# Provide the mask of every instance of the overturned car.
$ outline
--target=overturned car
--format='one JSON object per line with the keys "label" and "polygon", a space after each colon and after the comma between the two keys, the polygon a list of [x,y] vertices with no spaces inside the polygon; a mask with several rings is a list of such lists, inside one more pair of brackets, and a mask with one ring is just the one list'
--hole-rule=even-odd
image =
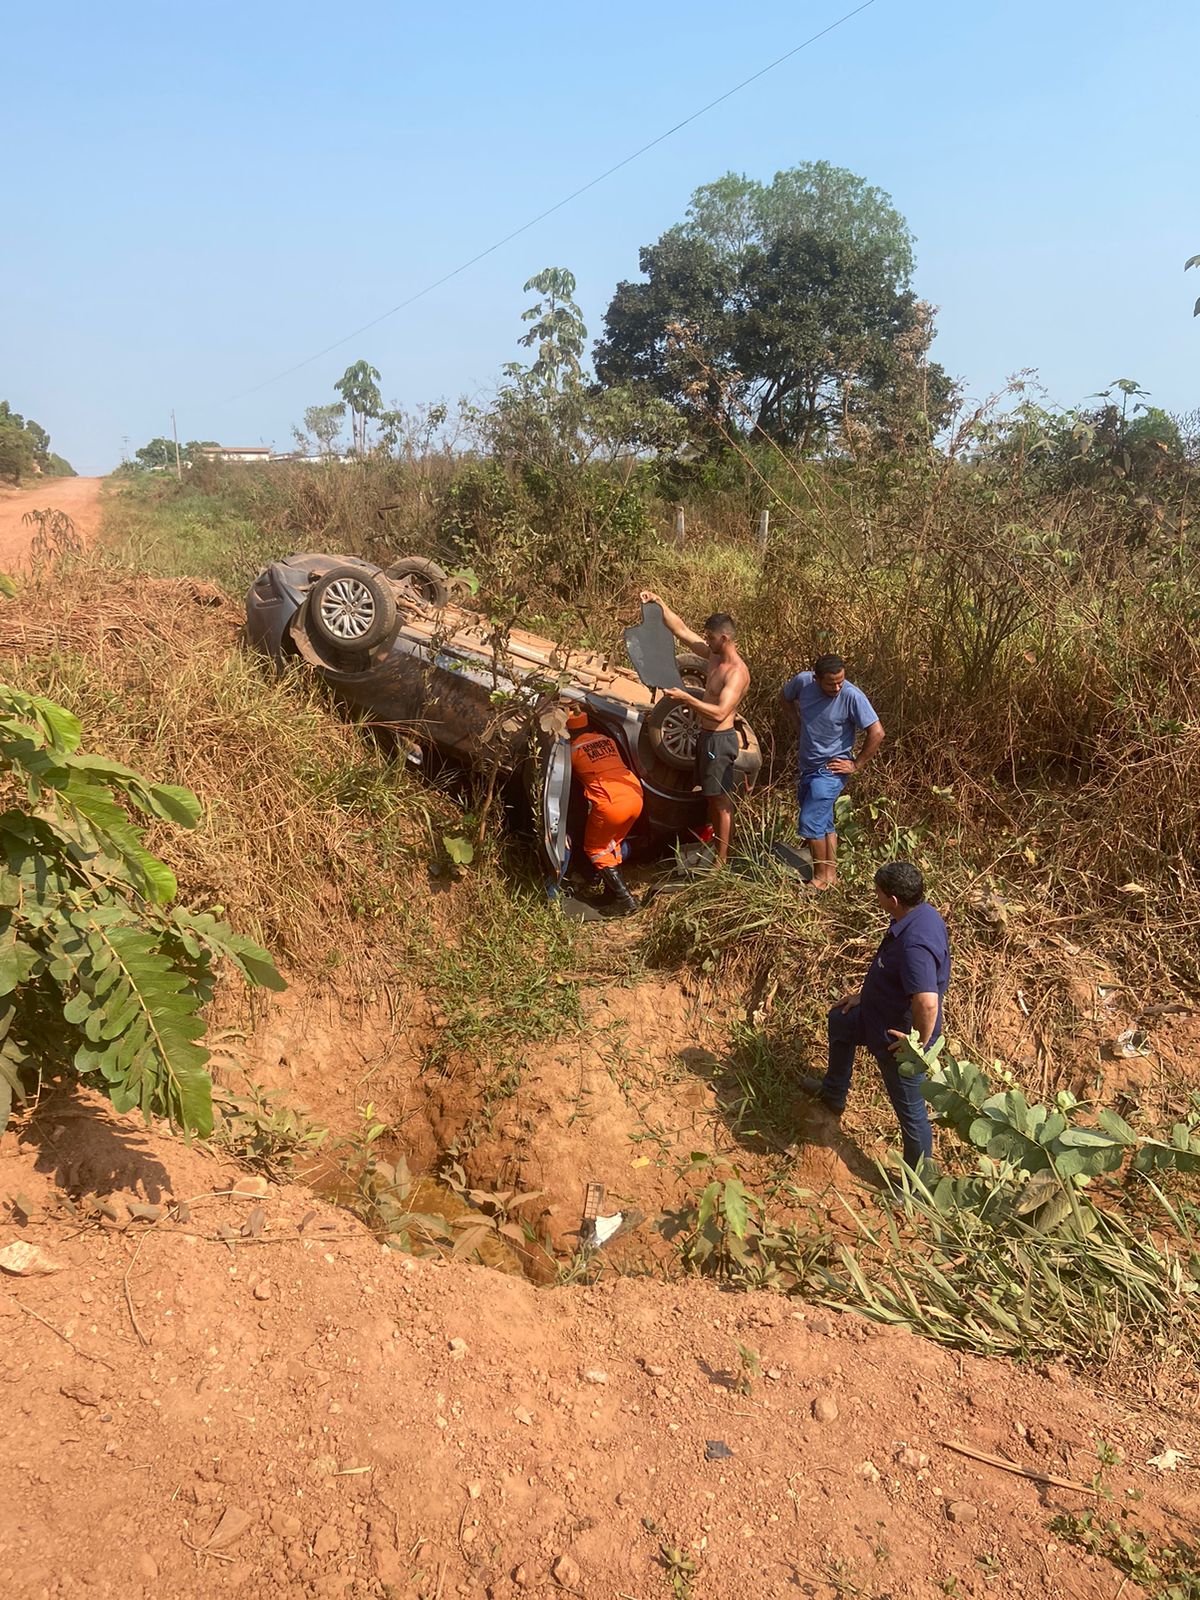
{"label": "overturned car", "polygon": [[[658,696],[665,687],[703,688],[705,664],[699,657],[676,654],[659,606],[645,605],[640,625],[625,632],[627,649],[638,670],[616,665],[595,650],[573,649],[519,629],[498,629],[469,606],[440,567],[421,558],[405,558],[386,568],[355,558],[303,552],[273,563],[258,575],[247,596],[247,639],[279,662],[297,656],[319,674],[343,701],[405,737],[412,747],[431,749],[476,769],[495,769],[522,788],[531,806],[536,837],[551,877],[560,880],[569,861],[571,837],[581,838],[584,798],[573,791],[570,752],[563,731],[562,701],[585,704],[596,727],[614,739],[644,787],[645,807],[630,837],[634,852],[648,855],[704,834],[707,808],[693,776],[697,723],[692,709]],[[762,764],[758,742],[748,722],[735,723],[741,749],[736,765],[752,785]]]}

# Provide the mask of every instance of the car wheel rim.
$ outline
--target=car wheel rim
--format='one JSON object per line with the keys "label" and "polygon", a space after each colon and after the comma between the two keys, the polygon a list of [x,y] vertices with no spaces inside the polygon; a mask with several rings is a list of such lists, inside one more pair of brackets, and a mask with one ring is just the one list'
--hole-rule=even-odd
{"label": "car wheel rim", "polygon": [[660,727],[661,743],[666,750],[678,758],[692,760],[695,756],[698,730],[696,715],[689,707],[679,707],[664,717]]}
{"label": "car wheel rim", "polygon": [[376,604],[370,588],[358,579],[344,578],[331,583],[321,596],[319,610],[322,623],[330,635],[340,640],[358,641],[368,633],[376,619]]}

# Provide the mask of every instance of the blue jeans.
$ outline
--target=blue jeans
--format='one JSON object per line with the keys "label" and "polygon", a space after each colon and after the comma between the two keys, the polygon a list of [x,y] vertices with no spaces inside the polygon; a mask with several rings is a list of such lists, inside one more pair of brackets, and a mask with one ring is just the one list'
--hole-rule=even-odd
{"label": "blue jeans", "polygon": [[[915,1170],[922,1158],[932,1159],[932,1131],[919,1077],[902,1077],[895,1059],[885,1047],[866,1046],[874,1056],[901,1130],[903,1160]],[[838,1114],[844,1109],[851,1085],[856,1051],[863,1042],[859,1006],[844,1014],[838,1004],[828,1013],[828,1067],[823,1082],[822,1099]]]}

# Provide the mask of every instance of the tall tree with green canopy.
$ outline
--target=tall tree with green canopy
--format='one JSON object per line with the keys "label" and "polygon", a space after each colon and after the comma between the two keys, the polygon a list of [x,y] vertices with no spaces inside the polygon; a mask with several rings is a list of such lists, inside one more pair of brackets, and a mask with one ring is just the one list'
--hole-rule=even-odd
{"label": "tall tree with green canopy", "polygon": [[[696,432],[760,429],[782,445],[807,451],[822,447],[834,432],[872,435],[891,447],[903,447],[913,432],[937,427],[944,418],[952,386],[941,368],[926,358],[933,335],[932,309],[910,290],[914,245],[907,225],[887,194],[848,170],[818,161],[778,173],[769,185],[732,173],[694,192],[686,220],[639,253],[645,281],[618,284],[595,353],[597,375],[604,384],[635,384],[671,402],[691,417]],[[686,328],[682,350],[676,331]]]}
{"label": "tall tree with green canopy", "polygon": [[15,412],[6,399],[0,402],[0,478],[16,483],[23,477],[34,474],[50,477],[75,476],[74,469],[61,457],[50,451],[50,436],[38,423]]}
{"label": "tall tree with green canopy", "polygon": [[334,387],[351,411],[354,450],[360,455],[366,454],[367,421],[379,418],[382,409],[382,396],[379,388],[380,372],[364,360],[360,360],[348,367]]}
{"label": "tall tree with green canopy", "polygon": [[821,160],[778,172],[769,185],[732,172],[694,191],[683,230],[689,237],[701,239],[735,262],[749,246],[767,247],[784,232],[808,232],[837,241],[855,251],[878,254],[885,280],[896,289],[907,288],[914,268],[913,238],[906,222],[886,192],[848,170]]}

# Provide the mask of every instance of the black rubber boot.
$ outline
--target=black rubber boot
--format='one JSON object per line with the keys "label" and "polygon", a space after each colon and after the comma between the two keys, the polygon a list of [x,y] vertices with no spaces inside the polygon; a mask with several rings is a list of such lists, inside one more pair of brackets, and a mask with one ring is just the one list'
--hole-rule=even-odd
{"label": "black rubber boot", "polygon": [[638,904],[625,883],[617,867],[600,869],[600,875],[605,887],[606,897],[613,905],[616,912],[621,916],[632,914],[638,910]]}

